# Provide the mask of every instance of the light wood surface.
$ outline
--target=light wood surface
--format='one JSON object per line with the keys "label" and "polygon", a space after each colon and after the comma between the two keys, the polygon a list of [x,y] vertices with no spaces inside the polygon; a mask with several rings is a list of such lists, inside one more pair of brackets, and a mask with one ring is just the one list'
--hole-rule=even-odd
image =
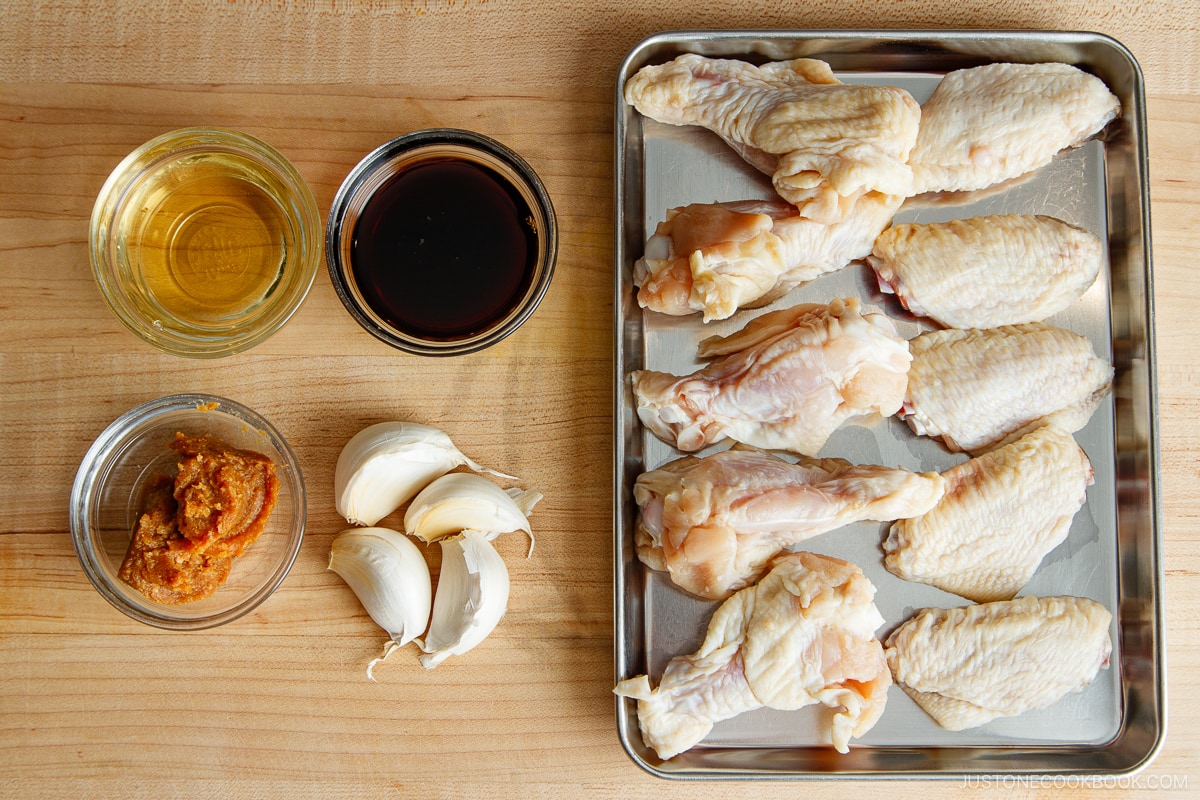
{"label": "light wood surface", "polygon": [[[885,798],[901,792],[924,796],[1109,797],[1114,789],[1047,782],[989,788],[947,783],[683,784],[655,780],[632,765],[617,741],[612,686],[612,167],[614,79],[620,60],[642,37],[661,30],[703,28],[986,27],[1098,30],[1127,44],[1146,72],[1149,121],[1169,673],[1168,738],[1155,763],[1120,787],[1142,796],[1199,791],[1200,522],[1200,369],[1192,351],[1200,329],[1200,281],[1193,263],[1200,214],[1200,8],[1196,3],[997,0],[715,2],[711,0],[329,2],[0,2],[0,366],[0,797],[564,797],[776,797]],[[541,175],[556,205],[562,237],[555,281],[538,312],[517,334],[488,351],[452,360],[405,356],[372,339],[346,315],[322,271],[300,312],[279,334],[246,354],[204,363],[159,354],[126,332],[104,305],[90,274],[86,244],[88,215],[104,177],[127,152],[156,133],[197,123],[241,129],[273,143],[299,167],[325,213],[344,174],[371,148],[399,133],[432,126],[466,127],[493,136],[519,151]],[[153,630],[120,616],[90,587],[76,560],[67,529],[68,496],[75,471],[90,442],[113,418],[147,399],[188,389],[224,395],[256,408],[281,430],[299,455],[309,490],[308,532],[300,555],[284,585],[252,615],[215,631],[184,635]],[[510,610],[494,635],[473,652],[426,673],[408,650],[395,655],[367,682],[362,671],[384,641],[343,582],[325,568],[330,540],[343,526],[333,508],[332,471],[340,447],[363,425],[392,417],[440,425],[473,457],[521,477],[547,496],[532,518],[538,546],[528,561],[518,538],[498,542],[513,574]]]}

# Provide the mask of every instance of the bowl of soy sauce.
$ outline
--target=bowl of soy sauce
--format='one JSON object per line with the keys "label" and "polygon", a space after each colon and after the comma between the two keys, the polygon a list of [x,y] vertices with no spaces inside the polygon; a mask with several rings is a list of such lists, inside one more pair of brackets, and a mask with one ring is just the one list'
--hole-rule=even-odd
{"label": "bowl of soy sauce", "polygon": [[352,317],[373,336],[400,350],[423,355],[459,355],[487,348],[514,332],[534,311],[550,285],[557,254],[557,227],[553,206],[538,176],[520,156],[500,143],[476,132],[454,129],[432,129],[402,135],[378,147],[358,163],[343,182],[332,203],[326,231],[327,263],[333,286]]}

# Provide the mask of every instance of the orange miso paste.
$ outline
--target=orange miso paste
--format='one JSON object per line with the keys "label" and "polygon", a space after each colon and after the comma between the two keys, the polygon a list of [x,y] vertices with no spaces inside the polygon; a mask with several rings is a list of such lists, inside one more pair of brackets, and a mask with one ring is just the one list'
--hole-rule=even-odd
{"label": "orange miso paste", "polygon": [[258,452],[237,449],[214,437],[179,434],[169,446],[180,455],[176,476],[159,475],[152,478],[145,489],[142,512],[134,529],[127,553],[117,575],[153,601],[173,605],[199,600],[212,594],[228,578],[233,560],[260,536],[278,499],[279,482],[274,461]]}

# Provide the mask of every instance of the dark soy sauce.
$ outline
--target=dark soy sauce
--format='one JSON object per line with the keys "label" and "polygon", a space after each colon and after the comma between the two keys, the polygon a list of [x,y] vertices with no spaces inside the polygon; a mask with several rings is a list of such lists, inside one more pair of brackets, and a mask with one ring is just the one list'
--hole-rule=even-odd
{"label": "dark soy sauce", "polygon": [[536,224],[528,204],[507,180],[489,168],[470,162],[454,160],[431,160],[408,167],[384,183],[365,204],[355,227],[350,259],[354,279],[364,301],[382,319],[400,331],[422,339],[453,340],[486,330],[511,312],[519,304],[531,283],[538,253]]}

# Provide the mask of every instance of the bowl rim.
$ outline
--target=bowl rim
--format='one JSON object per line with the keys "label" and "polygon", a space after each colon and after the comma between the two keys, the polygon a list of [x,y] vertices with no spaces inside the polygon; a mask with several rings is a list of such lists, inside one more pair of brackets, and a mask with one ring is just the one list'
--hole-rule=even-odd
{"label": "bowl rim", "polygon": [[[276,148],[255,136],[233,129],[211,126],[197,126],[176,129],[159,134],[130,151],[110,172],[97,195],[89,221],[89,258],[93,275],[106,305],[124,327],[140,339],[165,352],[180,356],[198,358],[216,358],[244,351],[259,344],[281,329],[298,311],[314,283],[323,251],[321,216],[312,189],[290,160]],[[114,252],[116,245],[108,236],[130,190],[130,179],[157,163],[180,158],[187,153],[215,149],[237,152],[273,173],[287,185],[292,196],[281,206],[296,237],[298,253],[297,276],[292,289],[282,302],[266,306],[268,324],[231,336],[215,336],[190,340],[167,332],[132,307],[115,277]]]}
{"label": "bowl rim", "polygon": [[[431,128],[400,135],[378,146],[359,161],[342,182],[331,204],[325,231],[325,261],[332,285],[345,308],[360,326],[377,339],[408,353],[430,356],[449,356],[473,353],[492,346],[515,332],[537,309],[548,290],[557,264],[558,246],[558,229],[555,209],[542,181],[530,165],[512,149],[496,140],[477,132],[456,128]],[[354,231],[345,229],[346,217],[363,187],[371,182],[377,173],[399,159],[412,157],[415,151],[440,146],[456,147],[491,158],[508,168],[530,194],[532,211],[541,215],[544,252],[533,282],[514,312],[496,325],[476,335],[443,341],[410,336],[380,322],[375,316],[362,308],[349,276],[350,264],[343,257],[344,242],[352,238]],[[377,190],[377,186],[370,190],[366,200]]]}
{"label": "bowl rim", "polygon": [[[201,393],[180,393],[157,398],[138,405],[117,417],[97,436],[82,459],[73,483],[70,498],[69,526],[74,550],[87,579],[105,600],[132,619],[159,628],[174,630],[205,630],[225,624],[248,614],[272,595],[290,571],[300,550],[307,524],[307,498],[303,475],[297,457],[286,440],[270,422],[247,406],[220,396]],[[91,505],[100,488],[97,471],[114,448],[126,438],[131,428],[171,412],[197,409],[215,403],[208,413],[225,413],[263,432],[283,456],[281,467],[289,473],[295,505],[293,525],[287,549],[268,580],[246,599],[233,607],[204,616],[183,618],[146,607],[132,605],[110,585],[99,562],[100,557],[88,532]]]}

